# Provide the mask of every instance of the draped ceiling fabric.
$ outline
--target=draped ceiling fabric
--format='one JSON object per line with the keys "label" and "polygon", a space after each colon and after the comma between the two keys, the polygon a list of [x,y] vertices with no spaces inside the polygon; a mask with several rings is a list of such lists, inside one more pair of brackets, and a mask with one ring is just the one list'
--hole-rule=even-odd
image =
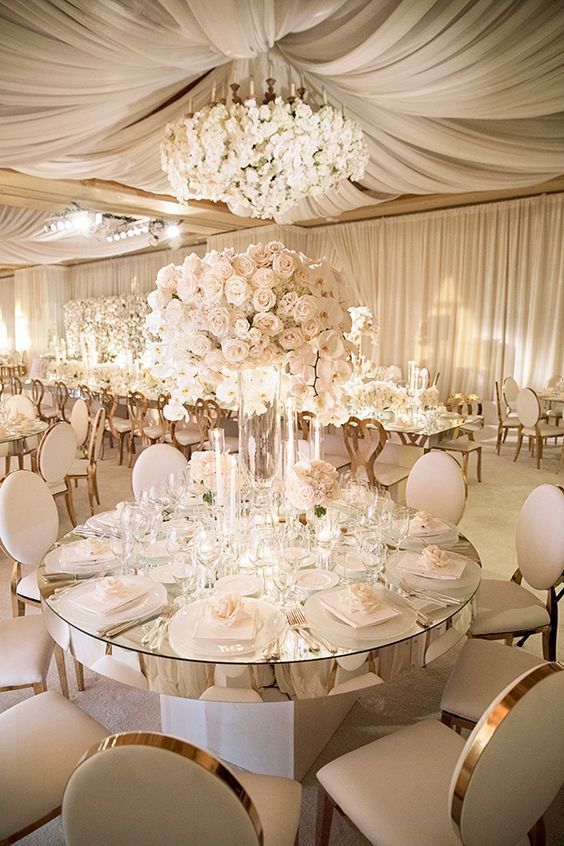
{"label": "draped ceiling fabric", "polygon": [[[284,94],[302,73],[310,96],[319,103],[323,86],[330,100],[362,123],[371,158],[361,186],[344,185],[324,197],[305,200],[278,221],[284,223],[324,216],[402,194],[450,193],[527,186],[564,173],[564,63],[564,4],[556,0],[222,0],[0,0],[0,166],[48,178],[112,180],[154,192],[171,193],[160,165],[159,145],[166,122],[185,114],[190,96],[196,109],[210,101],[212,84],[220,91],[236,76],[246,94],[249,74],[262,84],[269,62]],[[37,236],[38,212],[16,225],[20,209],[5,210],[3,225],[14,224],[0,260],[46,262],[61,260],[78,245],[64,246]]]}

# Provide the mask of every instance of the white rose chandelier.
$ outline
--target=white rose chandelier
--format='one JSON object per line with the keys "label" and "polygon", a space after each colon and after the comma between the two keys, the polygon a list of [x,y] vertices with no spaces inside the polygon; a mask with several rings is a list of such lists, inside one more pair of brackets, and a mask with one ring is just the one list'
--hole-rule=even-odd
{"label": "white rose chandelier", "polygon": [[294,84],[286,101],[274,91],[275,78],[269,77],[262,105],[255,99],[254,84],[251,79],[248,100],[240,100],[238,83],[231,84],[231,104],[225,98],[216,100],[214,87],[211,103],[194,114],[190,113],[176,122],[167,125],[165,138],[161,145],[162,166],[179,201],[202,199],[226,202],[233,211],[265,219],[281,214],[307,196],[319,196],[336,187],[342,179],[360,180],[368,163],[368,153],[360,125],[327,103],[325,93],[323,106],[315,111],[305,100],[306,89],[302,86],[296,92]]}

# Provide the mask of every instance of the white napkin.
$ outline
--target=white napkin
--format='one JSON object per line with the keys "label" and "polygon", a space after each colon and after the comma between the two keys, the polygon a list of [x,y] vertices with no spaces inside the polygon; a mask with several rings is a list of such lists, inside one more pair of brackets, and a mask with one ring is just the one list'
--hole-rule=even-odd
{"label": "white napkin", "polygon": [[239,594],[222,594],[214,601],[205,605],[193,633],[193,638],[218,641],[224,641],[251,642],[255,639],[257,627],[257,618],[256,609],[250,612]]}
{"label": "white napkin", "polygon": [[424,511],[419,511],[410,519],[410,524],[409,535],[415,537],[423,537],[429,535],[437,535],[449,529],[449,526],[442,520]]}
{"label": "white napkin", "polygon": [[139,582],[134,575],[126,578],[106,577],[90,584],[85,584],[84,589],[78,593],[74,591],[70,594],[69,599],[79,606],[91,612],[102,615],[121,610],[137,601],[147,594],[148,590],[146,581]]}
{"label": "white napkin", "polygon": [[91,565],[97,562],[103,562],[111,560],[115,557],[112,552],[110,544],[105,540],[97,538],[89,538],[78,542],[64,545],[60,548],[59,559],[60,565]]}
{"label": "white napkin", "polygon": [[398,569],[423,577],[436,579],[453,580],[459,579],[462,575],[466,566],[465,560],[457,556],[456,558],[435,546],[428,546],[421,554],[410,552],[405,552],[397,564]]}
{"label": "white napkin", "polygon": [[338,618],[353,628],[358,628],[380,624],[399,614],[398,610],[386,604],[382,597],[382,593],[367,585],[359,584],[353,584],[341,590],[326,594],[320,594],[320,600],[325,607]]}

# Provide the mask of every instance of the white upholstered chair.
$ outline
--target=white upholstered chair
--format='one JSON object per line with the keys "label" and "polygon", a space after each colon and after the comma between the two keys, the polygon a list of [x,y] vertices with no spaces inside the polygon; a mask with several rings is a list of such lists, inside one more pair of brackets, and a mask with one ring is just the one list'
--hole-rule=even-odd
{"label": "white upholstered chair", "polygon": [[409,507],[425,511],[454,524],[458,524],[464,511],[466,496],[466,484],[461,468],[454,458],[446,453],[435,451],[431,451],[418,459],[410,470],[406,487],[406,502]]}
{"label": "white upholstered chair", "polygon": [[370,484],[387,490],[407,478],[409,469],[379,458],[385,446],[387,439],[387,433],[379,421],[372,419],[361,420],[352,416],[342,427],[344,443],[348,454],[352,474],[356,475],[360,470],[365,474]]}
{"label": "white upholstered chair", "polygon": [[285,778],[242,772],[233,773],[211,754],[180,739],[156,733],[132,732],[108,737],[89,752],[71,775],[64,794],[62,812],[65,841],[69,846],[91,846],[94,842],[111,846],[145,846],[161,843],[173,846],[189,843],[207,846],[292,846],[298,828],[301,799],[300,783]]}
{"label": "white upholstered chair", "polygon": [[86,458],[74,458],[68,473],[69,479],[77,484],[81,480],[85,480],[87,484],[91,514],[94,514],[95,501],[100,505],[97,476],[97,463],[101,456],[105,429],[105,409],[101,406],[96,413],[91,430]]}
{"label": "white upholstered chair", "polygon": [[132,486],[134,495],[137,499],[144,488],[165,482],[169,474],[184,471],[189,464],[185,456],[173,446],[166,444],[154,444],[143,451],[139,456],[134,466],[132,474]]}
{"label": "white upholstered chair", "polygon": [[509,376],[504,378],[502,385],[502,395],[509,413],[516,412],[516,401],[520,389],[519,385],[513,377]]}
{"label": "white upholstered chair", "polygon": [[496,380],[495,387],[497,414],[497,427],[496,450],[500,454],[501,444],[505,442],[509,431],[513,429],[516,431],[519,429],[520,424],[515,412],[508,414],[505,402],[502,402],[499,383]]}
{"label": "white upholstered chair", "polygon": [[558,792],[564,779],[564,671],[559,664],[545,664],[526,672],[500,692],[482,716],[466,742],[456,733],[438,721],[423,720],[342,756],[326,765],[318,772],[317,777],[326,793],[319,817],[319,844],[328,844],[334,805],[339,808],[371,843],[384,846],[515,846],[522,843],[528,831],[542,831],[542,816]]}
{"label": "white upholstered chair", "polygon": [[34,405],[38,417],[42,420],[51,424],[55,422],[58,418],[58,409],[53,405],[44,402],[45,392],[45,388],[43,382],[39,379],[35,378],[31,380],[31,399]]}
{"label": "white upholstered chair", "polygon": [[498,642],[472,638],[466,641],[449,676],[441,698],[441,719],[446,725],[464,728],[473,728],[494,698],[521,674],[546,662],[523,649],[516,649]]}
{"label": "white upholstered chair", "polygon": [[87,402],[82,398],[78,398],[72,407],[70,418],[70,424],[75,434],[76,442],[76,449],[80,454],[84,455],[84,449],[88,436],[90,425],[90,417]]}
{"label": "white upholstered chair", "polygon": [[536,452],[536,461],[537,469],[540,469],[543,455],[543,445],[551,438],[557,440],[564,436],[564,429],[548,423],[542,422],[541,418],[543,414],[538,397],[533,389],[525,388],[518,392],[516,405],[519,422],[518,439],[514,462],[518,458],[521,448],[523,437],[527,437],[534,441]]}
{"label": "white upholstered chair", "polygon": [[50,492],[53,497],[63,496],[73,528],[77,523],[69,474],[74,458],[76,450],[75,436],[71,424],[64,422],[59,422],[52,427],[43,435],[37,451],[36,461],[37,471],[46,483]]}
{"label": "white upholstered chair", "polygon": [[18,393],[8,398],[6,402],[6,407],[14,414],[20,414],[32,420],[36,418],[36,409],[31,399],[24,394]]}
{"label": "white upholstered chair", "polygon": [[27,699],[0,714],[0,842],[10,844],[59,815],[65,785],[70,774],[86,750],[106,736],[108,731],[79,708],[57,693],[50,691]]}
{"label": "white upholstered chair", "polygon": [[[37,568],[44,555],[57,538],[59,525],[57,508],[45,482],[36,474],[26,470],[18,470],[7,476],[0,488],[0,540],[7,554],[12,560],[11,586],[13,619],[0,621],[0,687],[16,687],[32,685],[37,693],[44,689],[47,670],[53,651],[53,642],[46,630],[41,615],[25,616],[25,606],[30,605],[40,609],[40,598],[37,580]],[[57,645],[55,653],[62,691],[68,696],[68,690],[63,652]],[[29,570],[24,576],[22,566]]]}
{"label": "white upholstered chair", "polygon": [[[517,569],[510,580],[483,579],[476,595],[476,606],[470,629],[470,636],[512,642],[512,637],[541,633],[543,641],[543,655],[548,660],[556,660],[557,606],[555,586],[561,581],[564,570],[564,490],[556,486],[544,484],[533,490],[522,507],[518,519],[516,534]],[[534,590],[547,592],[544,602],[521,584],[522,577]]]}

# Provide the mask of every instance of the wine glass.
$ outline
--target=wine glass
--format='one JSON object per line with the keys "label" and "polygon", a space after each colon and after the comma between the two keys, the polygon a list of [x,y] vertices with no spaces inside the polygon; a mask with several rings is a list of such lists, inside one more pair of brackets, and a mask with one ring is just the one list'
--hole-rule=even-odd
{"label": "wine glass", "polygon": [[373,583],[377,581],[377,576],[384,568],[387,556],[387,547],[382,541],[380,532],[364,532],[361,538],[361,547],[363,554],[363,561],[369,582]]}
{"label": "wine glass", "polygon": [[178,551],[172,557],[172,573],[175,581],[181,589],[181,601],[183,606],[186,607],[190,600],[190,596],[196,588],[198,577],[198,567],[191,552],[187,551]]}
{"label": "wine glass", "polygon": [[262,583],[262,591],[263,595],[267,596],[267,590],[266,577],[268,568],[272,566],[280,557],[280,546],[276,531],[273,526],[265,525],[260,525],[249,531],[248,538],[248,558],[256,570],[260,572]]}
{"label": "wine glass", "polygon": [[172,510],[177,511],[188,489],[189,478],[185,470],[177,472],[172,472],[168,474],[165,484],[166,489]]}
{"label": "wine glass", "polygon": [[132,507],[133,514],[132,523],[131,522],[134,540],[139,544],[141,550],[139,571],[143,571],[147,565],[148,561],[148,554],[149,546],[156,541],[158,534],[161,516],[161,512],[159,507],[147,502]]}
{"label": "wine glass", "polygon": [[294,560],[288,559],[282,555],[275,563],[273,569],[273,578],[274,584],[280,595],[282,609],[287,608],[289,601],[289,596],[296,582],[299,567]]}
{"label": "wine glass", "polygon": [[206,575],[206,581],[210,591],[213,587],[216,571],[220,563],[222,555],[222,540],[216,528],[209,524],[204,524],[199,527],[194,534],[192,541],[192,547],[197,561],[201,564],[205,571]]}
{"label": "wine glass", "polygon": [[291,564],[298,570],[310,559],[311,553],[311,536],[307,529],[300,524],[298,526],[292,525],[288,525],[280,530],[278,534],[280,549],[283,558]]}
{"label": "wine glass", "polygon": [[404,506],[396,506],[392,514],[391,529],[392,538],[397,550],[399,550],[401,544],[405,539],[409,533],[410,517],[410,512],[408,508]]}

